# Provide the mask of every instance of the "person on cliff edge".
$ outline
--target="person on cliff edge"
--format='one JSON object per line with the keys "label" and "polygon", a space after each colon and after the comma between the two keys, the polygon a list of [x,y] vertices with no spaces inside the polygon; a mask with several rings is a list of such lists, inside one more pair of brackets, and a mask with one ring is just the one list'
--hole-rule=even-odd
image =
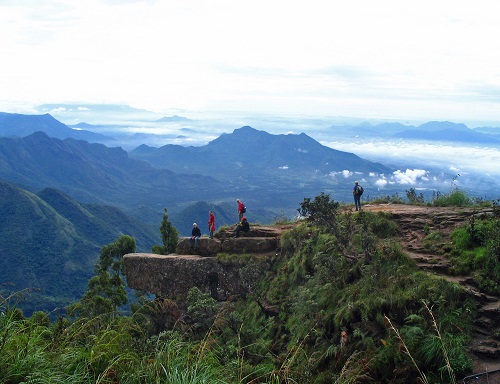
{"label": "person on cliff edge", "polygon": [[356,211],[361,210],[361,201],[360,203],[361,195],[362,195],[364,191],[362,186],[361,185],[360,186],[358,181],[355,181],[353,191],[354,200],[355,204],[355,209]]}
{"label": "person on cliff edge", "polygon": [[238,216],[240,222],[241,222],[243,217],[244,213],[246,213],[246,208],[243,202],[238,199],[236,200],[237,204]]}
{"label": "person on cliff edge", "polygon": [[193,242],[194,244],[194,248],[197,249],[198,247],[198,240],[201,236],[201,231],[199,227],[198,227],[196,223],[193,223],[193,226],[191,238],[189,240],[190,247],[193,247]]}
{"label": "person on cliff edge", "polygon": [[208,223],[209,235],[212,240],[215,230],[215,217],[212,211],[209,211],[209,218]]}

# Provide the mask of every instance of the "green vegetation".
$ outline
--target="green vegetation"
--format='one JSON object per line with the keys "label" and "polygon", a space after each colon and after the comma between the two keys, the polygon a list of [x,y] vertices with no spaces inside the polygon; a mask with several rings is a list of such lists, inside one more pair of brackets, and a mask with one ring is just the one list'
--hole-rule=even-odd
{"label": "green vegetation", "polygon": [[169,219],[167,212],[167,208],[164,208],[164,212],[162,222],[160,227],[160,231],[163,245],[154,245],[152,248],[152,252],[156,254],[160,254],[167,255],[176,252],[178,240],[178,232],[176,228],[172,224]]}
{"label": "green vegetation", "polygon": [[457,274],[472,274],[472,275],[480,289],[488,293],[496,294],[500,294],[500,211],[499,200],[493,202],[491,215],[472,215],[468,224],[456,229],[451,235],[453,242],[450,259],[453,265],[452,270]]}
{"label": "green vegetation", "polygon": [[135,240],[129,236],[124,235],[115,242],[111,244],[104,246],[101,251],[100,260],[95,269],[96,276],[92,277],[89,281],[87,290],[80,301],[73,304],[68,307],[68,312],[72,315],[89,318],[115,313],[119,307],[125,305],[127,301],[127,295],[122,277],[124,268],[123,263],[123,255],[135,252],[136,248]]}
{"label": "green vegetation", "polygon": [[434,199],[433,205],[438,206],[448,206],[465,207],[472,206],[474,202],[466,193],[457,189],[453,189],[449,194],[441,195]]}
{"label": "green vegetation", "polygon": [[[268,272],[241,297],[220,304],[196,288],[191,288],[186,303],[177,303],[168,298],[140,299],[128,316],[116,311],[123,304],[122,255],[136,250],[134,240],[126,235],[102,248],[99,262],[84,297],[70,309],[72,317],[62,317],[53,322],[41,311],[26,319],[16,305],[14,296],[0,298],[0,381],[12,384],[24,382],[97,383],[301,383],[309,384],[370,382],[387,383],[430,382],[450,383],[470,372],[472,365],[466,352],[472,329],[474,307],[460,287],[419,271],[412,260],[402,252],[394,238],[397,228],[385,214],[341,212],[338,203],[323,194],[300,204],[299,212],[305,219],[283,235],[280,252],[265,261],[248,255],[234,256],[236,262],[242,264],[241,277],[243,281],[265,266]],[[456,257],[470,258],[466,266],[472,270],[486,262],[490,271],[484,282],[500,281],[494,263],[498,264],[500,225],[496,213],[493,218],[478,219],[454,234]],[[465,250],[484,249],[483,256],[462,256],[457,247]],[[230,263],[234,255],[220,254],[219,260]],[[429,245],[438,240],[439,234],[429,233]]]}
{"label": "green vegetation", "polygon": [[57,189],[47,188],[36,194],[0,180],[0,248],[2,252],[0,259],[0,269],[2,276],[0,283],[0,294],[6,297],[25,288],[30,290],[30,300],[22,300],[17,304],[27,315],[39,310],[53,312],[50,316],[57,316],[56,312],[79,299],[85,291],[89,280],[93,275],[93,268],[99,258],[99,251],[103,245],[111,242],[123,234],[134,237],[141,252],[147,251],[159,238],[157,231],[131,217],[114,207],[92,204],[80,204]]}
{"label": "green vegetation", "polygon": [[455,187],[448,193],[446,194],[434,191],[432,197],[428,197],[428,202],[422,192],[418,193],[415,187],[405,191],[405,198],[401,197],[397,192],[391,196],[383,196],[375,197],[366,202],[373,204],[402,204],[406,203],[412,205],[422,205],[426,204],[436,206],[453,206],[458,207],[483,206],[487,206],[490,204],[486,201],[484,201],[480,198],[472,198],[465,192]]}

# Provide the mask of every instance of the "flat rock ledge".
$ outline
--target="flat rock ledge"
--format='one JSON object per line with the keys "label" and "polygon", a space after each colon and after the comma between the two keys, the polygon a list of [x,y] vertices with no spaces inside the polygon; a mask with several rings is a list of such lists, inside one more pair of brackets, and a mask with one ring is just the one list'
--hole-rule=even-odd
{"label": "flat rock ledge", "polygon": [[132,253],[124,256],[124,263],[127,285],[136,290],[146,291],[154,294],[158,297],[170,298],[181,303],[185,302],[189,289],[196,287],[202,291],[209,294],[218,301],[227,301],[233,296],[244,295],[251,291],[253,285],[269,268],[270,264],[269,257],[265,256],[249,255],[220,260],[215,257],[205,257],[197,255],[162,255],[142,253]]}
{"label": "flat rock ledge", "polygon": [[208,237],[203,237],[198,240],[198,248],[191,247],[189,243],[189,238],[181,238],[178,243],[177,252],[180,255],[196,255],[209,257],[214,256],[220,253],[238,254],[251,253],[265,253],[274,252],[278,246],[278,239],[274,237],[245,237],[218,239],[217,238],[211,239]]}

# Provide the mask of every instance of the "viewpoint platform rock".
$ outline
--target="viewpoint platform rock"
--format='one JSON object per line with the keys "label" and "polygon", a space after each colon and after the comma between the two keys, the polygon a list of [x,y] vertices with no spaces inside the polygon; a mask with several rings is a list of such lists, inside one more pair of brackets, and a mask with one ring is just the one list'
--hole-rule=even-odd
{"label": "viewpoint platform rock", "polygon": [[250,231],[234,238],[234,226],[219,231],[213,239],[206,237],[199,238],[197,249],[190,246],[189,238],[181,238],[178,243],[178,253],[169,255],[162,255],[143,253],[132,253],[124,256],[125,273],[128,286],[133,289],[146,291],[161,297],[166,297],[184,301],[190,288],[196,287],[205,292],[209,292],[213,298],[220,301],[229,300],[231,296],[244,295],[251,289],[253,283],[269,269],[269,259],[278,252],[281,234],[292,226],[252,226]]}

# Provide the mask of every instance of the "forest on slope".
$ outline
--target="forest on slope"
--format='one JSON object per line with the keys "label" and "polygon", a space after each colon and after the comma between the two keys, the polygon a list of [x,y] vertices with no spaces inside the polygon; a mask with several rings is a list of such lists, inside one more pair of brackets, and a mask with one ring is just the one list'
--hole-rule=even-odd
{"label": "forest on slope", "polygon": [[2,275],[0,282],[0,292],[4,295],[29,288],[31,294],[20,305],[28,314],[36,310],[52,311],[58,308],[63,312],[65,306],[81,297],[93,272],[101,247],[123,234],[131,235],[136,239],[138,248],[143,251],[149,251],[153,245],[160,241],[159,229],[145,224],[114,207],[94,204],[80,204],[59,190],[47,188],[35,194],[9,183],[0,181],[0,248],[2,256],[0,260],[0,268]]}

